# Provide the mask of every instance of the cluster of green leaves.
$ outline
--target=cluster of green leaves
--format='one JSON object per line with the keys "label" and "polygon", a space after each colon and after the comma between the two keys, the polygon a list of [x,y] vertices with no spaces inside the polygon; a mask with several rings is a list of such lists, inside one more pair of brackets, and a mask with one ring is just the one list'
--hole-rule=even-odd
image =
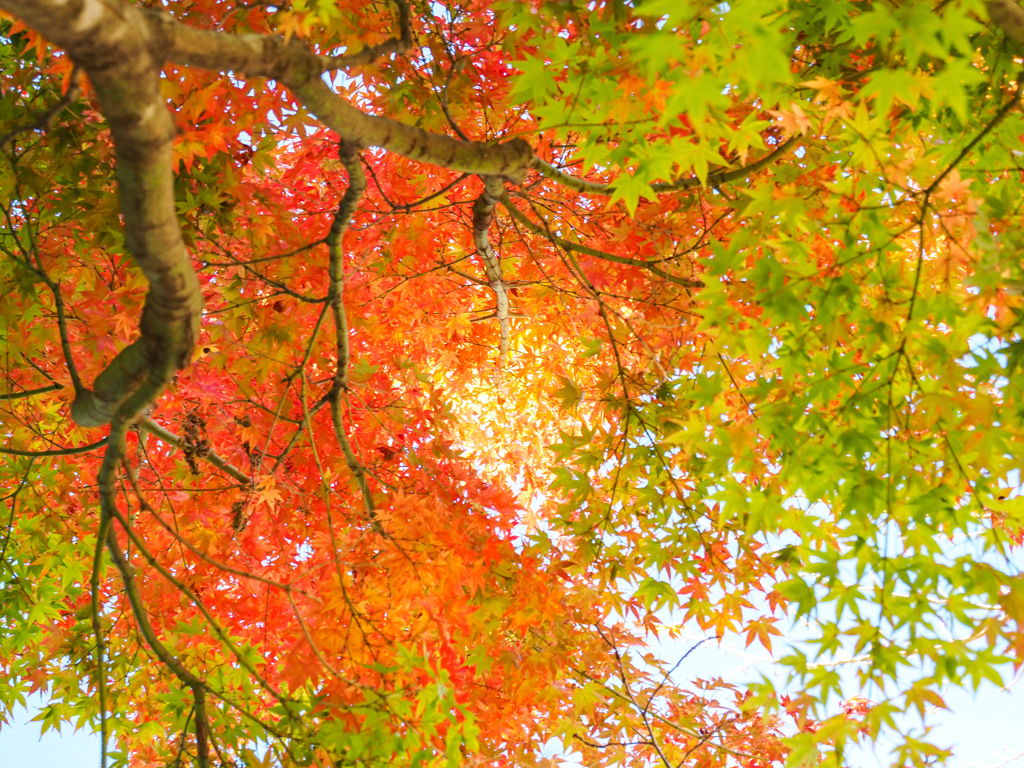
{"label": "cluster of green leaves", "polygon": [[[902,757],[918,765],[941,753],[903,713],[943,705],[939,692],[950,686],[999,682],[1021,662],[1019,553],[1022,520],[1017,490],[1021,480],[1020,260],[1016,247],[1020,174],[1019,49],[988,22],[983,3],[904,4],[736,2],[707,10],[701,5],[642,3],[636,9],[659,23],[589,59],[575,52],[570,76],[548,93],[536,73],[520,88],[547,105],[539,118],[560,129],[575,113],[615,134],[615,155],[585,155],[601,167],[623,166],[652,149],[616,122],[607,83],[599,96],[591,72],[618,48],[663,56],[643,86],[651,89],[666,70],[676,75],[665,105],[699,97],[707,106],[657,114],[661,126],[685,123],[697,142],[711,141],[721,162],[740,147],[725,144],[735,131],[724,110],[756,99],[801,139],[798,152],[740,190],[712,189],[703,200],[725,218],[703,263],[698,322],[688,350],[649,400],[627,403],[623,423],[563,441],[558,455],[571,464],[559,472],[572,520],[561,525],[604,574],[628,579],[647,606],[668,606],[717,634],[743,626],[750,640],[771,647],[769,634],[748,617],[788,604],[790,619],[811,621],[815,630],[781,660],[792,669],[792,687],[810,694],[818,727],[793,737],[792,764],[821,760],[822,741],[831,742],[830,759],[841,761],[846,742],[891,728],[904,734]],[[693,36],[693,48],[645,45],[678,23],[695,30],[706,19],[714,32]],[[860,720],[836,709],[836,701],[862,692],[877,702]],[[781,709],[779,693],[766,682],[749,705]],[[660,164],[652,179],[705,170]],[[841,676],[832,662],[856,659],[856,677]],[[552,41],[535,55],[554,61],[565,41]],[[711,589],[695,572],[714,567],[720,582]],[[588,15],[595,39],[610,34]],[[792,51],[780,66],[777,51]]]}

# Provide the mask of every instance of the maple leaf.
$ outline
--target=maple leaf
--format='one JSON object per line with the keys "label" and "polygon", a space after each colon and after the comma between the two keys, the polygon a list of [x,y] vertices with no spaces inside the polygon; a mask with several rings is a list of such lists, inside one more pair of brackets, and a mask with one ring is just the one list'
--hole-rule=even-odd
{"label": "maple leaf", "polygon": [[278,489],[276,479],[271,476],[266,476],[256,486],[256,496],[257,500],[263,503],[273,512],[284,498],[282,492]]}
{"label": "maple leaf", "polygon": [[947,176],[940,181],[936,193],[936,199],[952,202],[961,202],[970,199],[970,191],[969,189],[973,179],[963,179],[960,174],[958,169],[954,168]]}
{"label": "maple leaf", "polygon": [[780,126],[787,135],[801,135],[806,134],[811,127],[811,121],[800,105],[795,102],[791,102],[788,109],[768,110],[768,113],[777,119]]}
{"label": "maple leaf", "polygon": [[844,100],[840,82],[830,80],[824,77],[819,76],[801,83],[802,86],[813,89],[816,93],[813,101],[834,102],[840,102]]}

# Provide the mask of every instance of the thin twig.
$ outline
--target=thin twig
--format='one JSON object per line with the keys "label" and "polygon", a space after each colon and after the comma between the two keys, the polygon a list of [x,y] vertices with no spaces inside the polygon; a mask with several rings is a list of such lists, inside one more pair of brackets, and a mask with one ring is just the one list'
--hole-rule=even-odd
{"label": "thin twig", "polygon": [[411,15],[408,0],[395,0],[398,9],[399,21],[399,36],[391,38],[383,43],[368,47],[354,54],[335,56],[321,56],[320,60],[324,71],[362,66],[371,64],[381,57],[390,54],[401,54],[407,52],[413,46]]}
{"label": "thin twig", "polygon": [[30,123],[14,128],[0,138],[0,151],[5,151],[12,140],[20,134],[36,131],[49,131],[58,115],[81,95],[81,70],[76,68],[71,72],[67,90],[62,96],[60,100]]}
{"label": "thin twig", "polygon": [[[201,457],[244,485],[251,485],[253,481],[251,473],[244,472],[233,465],[213,451],[209,451]],[[138,423],[139,428],[178,449],[183,450],[184,439],[148,419]]]}
{"label": "thin twig", "polygon": [[38,451],[29,451],[4,448],[0,448],[0,454],[29,457],[63,456],[80,454],[92,451],[107,445],[108,439],[104,438],[96,442],[88,445],[76,447],[59,449],[53,449]]}
{"label": "thin twig", "polygon": [[57,384],[52,384],[29,390],[25,390],[21,392],[16,392],[0,394],[0,401],[9,401],[26,398],[59,390],[63,388]]}
{"label": "thin twig", "polygon": [[620,256],[567,240],[554,234],[546,224],[539,225],[531,220],[513,204],[506,194],[500,202],[514,219],[532,232],[544,238],[562,249],[594,257],[605,261],[643,268],[668,281],[686,288],[699,288],[705,286],[702,281],[675,276],[652,263],[644,260]]}
{"label": "thin twig", "polygon": [[[736,169],[716,171],[708,174],[704,183],[697,177],[689,176],[674,181],[650,184],[651,190],[656,193],[688,190],[700,187],[713,187],[743,178],[760,170],[772,163],[789,150],[796,140],[795,136],[790,138],[768,153],[754,162]],[[558,169],[539,158],[534,158],[530,167],[545,177],[571,189],[582,192],[609,196],[615,192],[616,183],[595,182],[570,175]]]}

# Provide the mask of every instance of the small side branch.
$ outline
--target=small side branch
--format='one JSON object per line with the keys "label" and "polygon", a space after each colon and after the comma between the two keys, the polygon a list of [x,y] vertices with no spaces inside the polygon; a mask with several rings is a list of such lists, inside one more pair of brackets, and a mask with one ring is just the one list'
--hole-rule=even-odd
{"label": "small side branch", "polygon": [[337,56],[322,56],[321,60],[325,71],[369,65],[383,56],[394,54],[401,54],[407,52],[413,45],[411,13],[408,0],[395,0],[398,9],[399,25],[399,33],[397,37],[393,37],[383,43],[369,47],[356,53]]}
{"label": "small side branch", "polygon": [[[112,422],[107,447],[98,477],[100,513],[97,548],[104,545],[121,577],[138,631],[157,657],[196,697],[196,725],[197,741],[205,742],[205,734],[209,734],[209,725],[205,718],[205,707],[200,712],[199,705],[205,699],[205,683],[185,667],[181,660],[162,644],[149,620],[149,613],[141,597],[134,569],[118,541],[112,522],[120,517],[116,509],[115,492],[118,469],[125,459],[128,423],[116,417]],[[97,556],[93,574],[92,608],[94,631],[99,632],[99,605],[97,584],[101,558]],[[100,675],[105,674],[102,665],[103,654],[102,637],[97,634]],[[209,766],[208,755],[199,750],[197,764],[201,768]],[[104,758],[106,746],[103,742]]]}
{"label": "small side branch", "polygon": [[546,239],[553,244],[567,251],[586,255],[606,261],[643,268],[663,279],[688,289],[704,287],[703,281],[676,276],[648,261],[620,256],[603,251],[556,236],[546,224],[537,224],[531,220],[513,204],[506,194],[501,200],[503,206],[513,218],[528,230]]}
{"label": "small side branch", "polygon": [[508,293],[499,258],[488,237],[488,231],[493,219],[494,208],[505,194],[504,184],[500,178],[493,176],[483,176],[484,189],[475,202],[473,208],[473,238],[476,251],[483,263],[487,283],[495,293],[496,301],[495,317],[499,323],[500,331],[499,376],[507,362],[510,343],[510,322]]}
{"label": "small side branch", "polygon": [[78,99],[81,94],[81,71],[77,68],[72,71],[67,90],[58,102],[38,116],[35,120],[25,125],[14,128],[0,138],[0,151],[5,151],[11,142],[20,134],[41,131],[49,131],[59,114]]}
{"label": "small side branch", "polygon": [[[259,673],[252,661],[248,659],[236,642],[232,640],[227,630],[216,621],[213,615],[197,593],[178,578],[149,551],[145,542],[132,527],[129,521],[114,508],[113,511],[114,519],[125,532],[134,549],[149,565],[158,574],[179,593],[192,603],[206,621],[211,633],[234,658],[240,668],[244,670],[286,710],[291,701]],[[144,507],[151,508],[145,501],[129,469],[125,474],[136,496]],[[202,685],[203,691],[219,695],[207,687],[205,681]],[[187,680],[180,678],[187,684]]]}
{"label": "small side branch", "polygon": [[[730,170],[721,170],[708,174],[705,185],[697,177],[689,176],[672,181],[652,184],[651,189],[656,193],[691,190],[700,187],[714,187],[743,178],[761,170],[775,161],[789,150],[796,141],[796,137],[791,137],[753,163]],[[615,189],[615,183],[594,182],[565,173],[539,158],[534,158],[530,167],[543,176],[564,186],[580,192],[603,195],[611,195]]]}
{"label": "small side branch", "polygon": [[342,408],[342,397],[347,400],[350,347],[347,319],[343,300],[345,276],[344,271],[342,240],[360,200],[365,192],[367,184],[360,157],[355,147],[343,141],[339,143],[339,158],[348,172],[349,184],[339,204],[326,240],[329,252],[329,276],[330,282],[327,300],[334,322],[336,334],[336,371],[332,387],[327,396],[330,407],[334,432],[349,468],[360,490],[368,518],[377,526],[374,501],[369,487],[365,468],[356,454],[344,426]]}
{"label": "small side branch", "polygon": [[52,292],[54,298],[62,350],[70,378],[77,398],[86,391],[78,373],[71,350],[70,338],[68,333],[67,316],[59,283],[53,281],[43,273],[45,281]]}
{"label": "small side branch", "polygon": [[0,394],[0,401],[8,401],[22,399],[60,390],[61,386],[57,384],[52,384],[41,387],[23,391]]}
{"label": "small side branch", "polygon": [[[202,457],[214,466],[245,485],[251,484],[253,480],[251,475],[237,468],[213,451],[208,451]],[[151,420],[139,421],[139,428],[179,450],[183,450],[184,440]]]}
{"label": "small side branch", "polygon": [[52,279],[43,268],[41,262],[38,265],[30,268],[52,293],[56,313],[58,330],[62,351],[76,398],[87,393],[87,389],[83,384],[77,370],[72,354],[70,336],[68,330],[67,314],[60,284]]}
{"label": "small side branch", "polygon": [[76,447],[33,451],[20,450],[5,448],[0,448],[0,454],[5,455],[28,457],[68,456],[91,452],[107,445],[107,439],[105,438],[89,445]]}

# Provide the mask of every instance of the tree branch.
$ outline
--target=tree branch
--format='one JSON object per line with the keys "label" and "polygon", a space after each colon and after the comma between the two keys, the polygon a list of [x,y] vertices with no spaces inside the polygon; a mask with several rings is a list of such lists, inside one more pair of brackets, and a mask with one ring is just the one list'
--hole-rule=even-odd
{"label": "tree branch", "polygon": [[1024,43],[1024,9],[1014,0],[987,0],[985,6],[991,20],[1012,40],[1018,43]]}
{"label": "tree branch", "polygon": [[[180,681],[195,693],[204,690],[206,684],[185,666],[182,661],[161,643],[149,619],[148,611],[142,600],[136,578],[135,571],[121,547],[112,524],[113,520],[119,519],[128,534],[132,533],[116,509],[115,486],[118,470],[125,457],[125,437],[128,424],[116,416],[112,423],[109,441],[98,477],[100,512],[97,547],[104,545],[121,576],[127,598],[139,632],[157,657]],[[98,574],[100,567],[100,558],[98,549],[93,571],[92,604],[94,631],[99,632]],[[102,638],[98,636],[98,659],[102,660]],[[202,768],[207,768],[208,762],[201,759],[197,764]],[[204,724],[204,728],[208,731],[208,724]]]}
{"label": "tree branch", "polygon": [[[211,70],[274,79],[285,85],[322,123],[359,149],[376,146],[405,157],[442,167],[471,173],[504,176],[517,183],[524,180],[535,153],[522,138],[495,144],[462,141],[426,131],[390,118],[368,115],[355,108],[331,89],[320,77],[324,67],[324,59],[294,40],[287,42],[277,36],[253,34],[237,35],[193,28],[158,10],[143,11],[132,7],[124,7],[124,16],[139,14],[149,26],[151,37],[169,62]],[[0,7],[8,1],[24,3],[29,0],[2,0]],[[83,0],[87,3],[97,3],[101,0]]]}
{"label": "tree branch", "polygon": [[[795,136],[788,139],[777,147],[749,165],[729,170],[725,169],[708,174],[705,185],[699,179],[692,176],[684,177],[672,182],[659,182],[651,185],[652,192],[657,193],[686,190],[702,187],[713,187],[745,177],[762,169],[775,161],[792,147],[796,140]],[[603,195],[611,195],[615,189],[615,183],[594,182],[567,174],[535,156],[531,163],[531,168],[547,178],[574,190],[582,192]]]}
{"label": "tree branch", "polygon": [[[201,456],[207,461],[244,485],[251,485],[253,481],[252,475],[237,468],[212,450]],[[139,422],[139,428],[181,451],[185,440],[149,419]]]}
{"label": "tree branch", "polygon": [[327,394],[335,435],[350,470],[361,493],[367,515],[374,527],[380,528],[376,517],[374,500],[370,490],[364,465],[357,456],[345,429],[342,410],[342,398],[347,397],[350,354],[349,332],[343,298],[344,292],[344,255],[342,244],[344,234],[366,189],[367,183],[360,157],[353,146],[343,142],[339,144],[339,158],[345,167],[349,178],[349,184],[339,203],[326,240],[329,252],[329,271],[330,283],[327,301],[333,316],[336,336],[336,371],[331,389]]}
{"label": "tree branch", "polygon": [[0,151],[5,151],[12,140],[20,134],[35,131],[48,131],[52,126],[58,115],[81,95],[81,72],[76,69],[71,74],[67,90],[53,106],[46,110],[30,123],[16,127],[0,138]]}
{"label": "tree branch", "polygon": [[57,384],[52,384],[41,387],[23,391],[0,394],[0,401],[8,401],[21,399],[31,397],[37,395],[55,391],[59,391],[62,387]]}
{"label": "tree branch", "polygon": [[16,15],[55,44],[67,50],[74,63],[88,74],[114,138],[118,184],[126,246],[150,284],[140,323],[141,338],[122,350],[97,378],[92,389],[79,392],[72,407],[72,416],[81,426],[99,426],[109,423],[117,413],[125,424],[131,422],[159,396],[176,371],[189,363],[200,320],[202,301],[199,284],[180,233],[173,186],[172,145],[175,127],[160,91],[162,62],[144,15],[134,7],[97,0],[0,0],[0,8]]}
{"label": "tree branch", "polygon": [[89,452],[105,446],[107,443],[107,438],[88,445],[77,447],[36,451],[32,451],[18,450],[6,448],[0,448],[0,454],[7,455],[29,457],[63,456],[80,454]]}
{"label": "tree branch", "polygon": [[620,256],[603,251],[556,236],[546,224],[537,224],[531,220],[512,203],[508,196],[504,195],[500,201],[513,219],[520,223],[530,231],[546,239],[550,242],[566,250],[588,255],[606,261],[643,268],[668,281],[688,289],[704,287],[702,281],[678,277],[660,268],[653,263],[643,260]]}
{"label": "tree branch", "polygon": [[411,14],[408,0],[395,0],[399,17],[399,35],[388,40],[383,43],[369,47],[356,53],[330,57],[321,57],[322,64],[324,71],[367,65],[386,55],[406,53],[413,45]]}
{"label": "tree branch", "polygon": [[508,294],[499,259],[489,240],[488,231],[493,219],[493,211],[497,204],[505,195],[504,185],[500,178],[485,175],[483,190],[473,205],[473,238],[477,253],[483,262],[487,282],[496,295],[496,307],[494,315],[500,325],[499,379],[507,360],[510,344],[510,327]]}

